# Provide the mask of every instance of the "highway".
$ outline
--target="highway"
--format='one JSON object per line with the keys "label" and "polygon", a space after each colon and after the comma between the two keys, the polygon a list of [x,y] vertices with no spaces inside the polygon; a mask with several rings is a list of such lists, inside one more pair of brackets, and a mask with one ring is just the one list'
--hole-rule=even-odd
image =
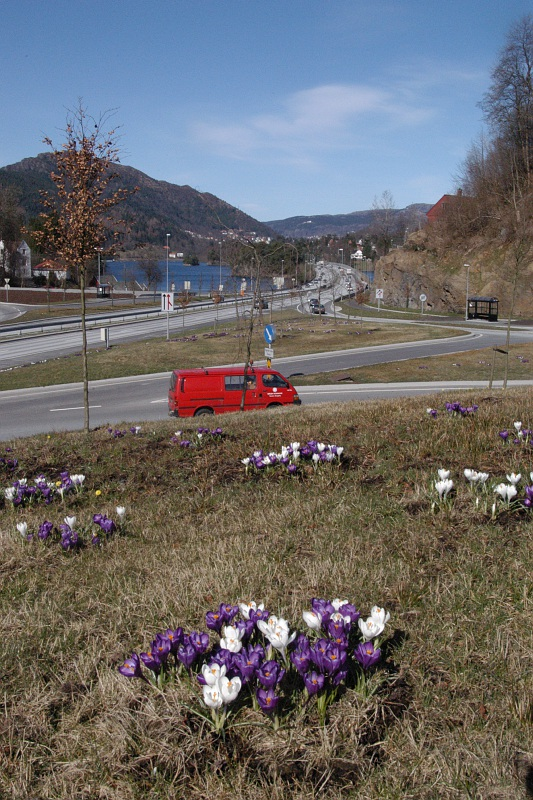
{"label": "highway", "polygon": [[[502,347],[505,343],[505,329],[492,324],[474,325],[461,324],[464,336],[358,348],[286,358],[275,358],[273,365],[298,388],[298,376],[321,372],[349,370],[355,367],[454,353],[490,347]],[[8,441],[20,436],[83,428],[83,397],[81,384],[64,385],[0,392],[0,440]],[[128,422],[140,423],[167,418],[167,390],[170,373],[164,373],[90,382],[89,395],[91,428]],[[341,402],[351,399],[362,400],[446,391],[448,397],[454,391],[487,384],[473,383],[441,384],[406,384],[344,385],[313,387],[302,387],[298,389],[304,404],[330,401]],[[0,369],[80,351],[81,337],[79,329],[27,336],[0,341]],[[169,317],[171,336],[189,327],[212,323],[216,313],[220,322],[235,317],[235,304],[228,302],[213,306]],[[115,324],[111,327],[111,343],[164,335],[167,323],[165,314],[149,320]],[[512,344],[533,342],[533,328],[513,328]],[[109,321],[107,317],[99,320],[97,327],[89,333],[92,346],[101,346],[100,329]],[[286,297],[275,301],[277,308],[283,303],[301,304],[301,299]],[[264,321],[268,322],[268,312],[264,312]],[[377,317],[383,324],[387,319]]]}

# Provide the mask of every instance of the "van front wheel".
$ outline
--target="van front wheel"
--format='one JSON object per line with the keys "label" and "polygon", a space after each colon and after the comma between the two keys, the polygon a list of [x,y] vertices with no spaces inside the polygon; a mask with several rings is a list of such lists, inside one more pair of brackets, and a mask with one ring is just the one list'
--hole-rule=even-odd
{"label": "van front wheel", "polygon": [[280,403],[272,403],[267,406],[267,410],[281,407],[283,405]]}
{"label": "van front wheel", "polygon": [[213,415],[214,413],[213,409],[207,407],[203,407],[196,410],[194,414],[195,417],[203,415]]}

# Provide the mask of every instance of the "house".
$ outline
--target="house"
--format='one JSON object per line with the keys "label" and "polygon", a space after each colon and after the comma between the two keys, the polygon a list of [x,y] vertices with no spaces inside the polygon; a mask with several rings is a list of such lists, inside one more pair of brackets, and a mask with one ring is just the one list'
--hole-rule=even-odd
{"label": "house", "polygon": [[16,249],[16,256],[14,265],[9,263],[9,255],[5,248],[4,242],[0,239],[0,262],[4,267],[5,271],[21,279],[31,278],[32,274],[31,265],[31,250],[27,243],[23,240]]}
{"label": "house", "polygon": [[34,276],[42,276],[47,278],[47,283],[54,282],[61,282],[69,277],[68,270],[61,264],[50,259],[46,259],[35,266],[32,271]]}
{"label": "house", "polygon": [[435,222],[445,214],[452,204],[456,203],[461,199],[463,199],[463,193],[460,188],[455,195],[445,194],[426,212],[427,221],[431,223]]}

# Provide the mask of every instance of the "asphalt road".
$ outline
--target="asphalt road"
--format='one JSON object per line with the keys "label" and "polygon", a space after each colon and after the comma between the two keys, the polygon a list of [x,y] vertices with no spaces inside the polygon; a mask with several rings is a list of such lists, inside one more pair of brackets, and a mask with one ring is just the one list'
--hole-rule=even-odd
{"label": "asphalt road", "polygon": [[[465,328],[465,335],[461,337],[368,347],[295,357],[274,359],[274,366],[298,387],[298,376],[320,372],[348,370],[355,367],[490,347],[501,347],[505,341],[505,329],[488,325]],[[0,440],[7,441],[17,437],[57,431],[82,429],[83,425],[83,397],[81,383],[12,391],[0,391]],[[90,382],[90,426],[115,425],[128,421],[139,423],[166,418],[169,373]],[[459,390],[476,384],[424,384],[343,385],[299,388],[303,403],[334,401],[343,402],[349,399],[366,399]],[[32,337],[0,344],[0,367],[5,368],[14,358],[16,363],[26,363],[30,360],[43,360],[36,356],[52,357],[67,351],[80,349],[80,333],[76,332]],[[166,330],[166,318],[154,321],[121,326],[123,337],[146,338],[148,324],[153,335],[161,335],[161,325]],[[512,342],[517,343],[533,341],[533,328],[513,329]],[[199,318],[212,322],[216,308],[195,312],[194,325],[199,325]],[[219,320],[234,313],[229,303],[218,308]],[[112,328],[112,340],[117,334],[118,328]],[[39,349],[29,352],[31,342]],[[94,333],[101,347],[98,328]],[[183,324],[183,320],[177,319],[177,327]]]}

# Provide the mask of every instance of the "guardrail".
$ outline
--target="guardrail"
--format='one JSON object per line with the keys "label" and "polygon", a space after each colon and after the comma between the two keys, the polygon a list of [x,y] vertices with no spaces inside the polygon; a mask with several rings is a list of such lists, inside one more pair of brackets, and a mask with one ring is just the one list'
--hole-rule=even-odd
{"label": "guardrail", "polygon": [[[81,329],[81,317],[54,320],[46,320],[24,323],[17,325],[8,325],[0,326],[0,341],[19,340],[24,337],[76,331]],[[149,322],[154,319],[166,319],[167,313],[160,310],[147,309],[137,311],[133,310],[97,316],[93,315],[86,316],[86,325],[88,330],[127,324],[143,321]],[[192,313],[209,308],[216,308],[218,304],[211,301],[207,301],[188,306],[184,310],[177,309],[171,313],[176,316],[180,313]],[[238,298],[238,302],[248,302],[251,298]],[[229,300],[224,303],[225,308],[229,306],[235,301]]]}

